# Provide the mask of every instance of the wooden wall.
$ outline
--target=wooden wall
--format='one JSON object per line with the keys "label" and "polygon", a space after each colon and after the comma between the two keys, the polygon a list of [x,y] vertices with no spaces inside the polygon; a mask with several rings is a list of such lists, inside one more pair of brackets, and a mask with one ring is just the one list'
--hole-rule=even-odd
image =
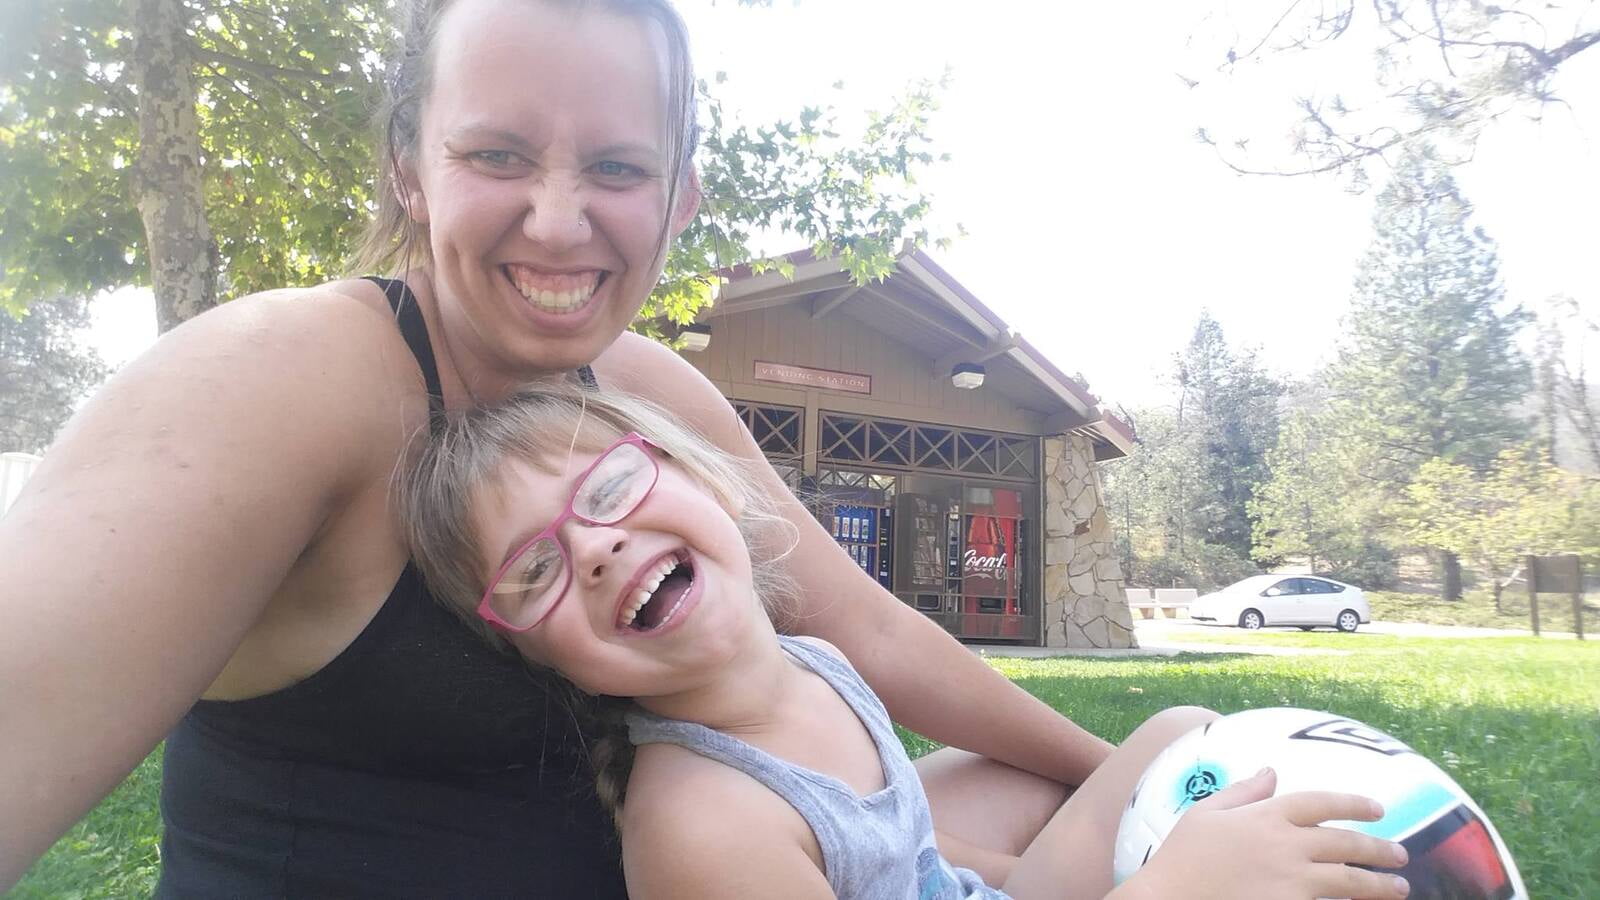
{"label": "wooden wall", "polygon": [[[937,378],[932,370],[933,353],[922,353],[838,310],[817,320],[810,317],[810,304],[805,302],[719,316],[712,320],[713,335],[707,351],[683,354],[728,397],[806,408],[807,458],[814,458],[818,410],[825,410],[1025,434],[1045,433],[1044,414],[1020,408],[992,389],[963,390],[952,387],[947,373]],[[871,395],[754,381],[754,364],[756,360],[871,375]]]}

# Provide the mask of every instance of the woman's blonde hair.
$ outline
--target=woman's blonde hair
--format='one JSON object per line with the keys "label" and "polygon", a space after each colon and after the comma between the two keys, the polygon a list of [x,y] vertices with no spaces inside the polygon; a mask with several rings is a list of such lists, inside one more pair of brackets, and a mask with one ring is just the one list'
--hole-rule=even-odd
{"label": "woman's blonde hair", "polygon": [[[503,638],[475,614],[490,569],[500,561],[486,558],[473,512],[486,491],[493,491],[506,462],[515,458],[541,467],[575,452],[597,453],[628,432],[638,432],[652,442],[735,518],[750,553],[754,598],[783,630],[797,594],[782,562],[797,541],[797,532],[759,481],[751,465],[719,449],[658,406],[637,397],[552,381],[525,385],[499,407],[475,409],[453,420],[441,421],[413,453],[400,478],[397,507],[411,555],[436,597],[502,650],[508,647]],[[573,692],[573,709],[598,730],[590,752],[601,800],[615,813],[620,809],[633,751],[620,724],[624,705],[605,698],[585,698]]]}

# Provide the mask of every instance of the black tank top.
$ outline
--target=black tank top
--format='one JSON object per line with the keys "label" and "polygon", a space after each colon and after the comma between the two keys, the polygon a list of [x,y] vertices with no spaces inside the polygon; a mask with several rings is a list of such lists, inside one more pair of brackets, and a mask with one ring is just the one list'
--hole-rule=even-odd
{"label": "black tank top", "polygon": [[[240,701],[198,701],[169,736],[165,748],[161,805],[165,826],[158,897],[518,897],[625,898],[616,833],[596,798],[580,731],[557,681],[486,645],[430,595],[416,569],[409,562],[376,616],[344,651],[311,677],[275,693]],[[443,415],[442,395],[425,325],[410,290],[402,282],[372,279],[383,288],[426,381],[433,416]]]}

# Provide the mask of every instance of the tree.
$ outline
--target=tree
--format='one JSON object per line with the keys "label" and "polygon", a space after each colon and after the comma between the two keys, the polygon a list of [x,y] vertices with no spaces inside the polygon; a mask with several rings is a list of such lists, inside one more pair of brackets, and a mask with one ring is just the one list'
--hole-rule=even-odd
{"label": "tree", "polygon": [[95,352],[81,347],[76,334],[89,325],[88,304],[82,299],[68,297],[35,303],[26,314],[14,317],[0,312],[0,450],[42,453],[71,414],[77,402],[103,381],[110,372]]}
{"label": "tree", "polygon": [[1236,353],[1229,348],[1221,324],[1203,311],[1190,341],[1173,359],[1173,383],[1177,393],[1172,407],[1122,411],[1133,424],[1140,443],[1139,451],[1107,472],[1108,506],[1117,529],[1125,568],[1134,580],[1161,585],[1177,581],[1206,587],[1229,583],[1256,571],[1249,561],[1251,528],[1248,504],[1260,481],[1266,477],[1265,454],[1276,440],[1278,396],[1282,385],[1258,369],[1253,352]]}
{"label": "tree", "polygon": [[1560,463],[1570,458],[1577,465],[1587,464],[1590,471],[1600,471],[1600,399],[1590,384],[1588,365],[1589,335],[1600,334],[1600,323],[1583,316],[1576,301],[1569,297],[1556,297],[1549,300],[1540,317],[1536,354],[1536,381],[1543,440],[1553,459]]}
{"label": "tree", "polygon": [[1559,103],[1555,77],[1572,58],[1600,44],[1600,22],[1594,18],[1595,2],[1549,3],[1542,0],[1508,0],[1494,5],[1476,0],[1340,0],[1308,4],[1297,0],[1281,0],[1253,7],[1213,29],[1218,39],[1199,41],[1218,72],[1230,79],[1265,65],[1287,65],[1289,57],[1315,53],[1327,55],[1354,41],[1370,46],[1375,65],[1374,85],[1348,84],[1330,95],[1307,94],[1295,100],[1298,117],[1291,131],[1290,158],[1276,157],[1259,135],[1198,131],[1198,138],[1214,147],[1224,162],[1240,173],[1290,175],[1340,171],[1365,186],[1370,162],[1397,155],[1418,142],[1451,147],[1454,162],[1470,158],[1480,133],[1495,121],[1517,112],[1538,118],[1549,104]]}
{"label": "tree", "polygon": [[1277,441],[1279,400],[1284,386],[1259,368],[1253,351],[1235,352],[1229,347],[1221,325],[1203,310],[1188,345],[1176,360],[1180,415],[1199,441],[1199,468],[1195,470],[1188,505],[1195,528],[1204,541],[1230,548],[1240,559],[1249,559],[1252,545],[1252,528],[1248,507],[1257,486],[1269,477],[1265,456]]}
{"label": "tree", "polygon": [[[1530,367],[1517,351],[1515,338],[1528,317],[1520,308],[1505,309],[1494,243],[1469,221],[1473,208],[1462,196],[1446,165],[1424,148],[1402,159],[1394,179],[1378,197],[1373,242],[1360,264],[1343,353],[1328,374],[1332,419],[1340,440],[1367,453],[1359,484],[1383,498],[1399,498],[1425,461],[1437,458],[1475,468],[1485,468],[1502,448],[1524,441],[1529,427],[1514,411],[1530,391]],[[1459,598],[1459,568],[1447,550],[1443,560],[1446,597]]]}
{"label": "tree", "polygon": [[1248,507],[1254,524],[1252,557],[1268,568],[1291,560],[1305,562],[1313,570],[1373,589],[1384,586],[1394,575],[1394,558],[1376,539],[1372,523],[1379,518],[1378,494],[1363,487],[1361,475],[1365,455],[1364,448],[1339,441],[1332,415],[1325,409],[1299,408],[1287,413],[1274,448],[1266,456],[1271,477],[1259,486]]}
{"label": "tree", "polygon": [[[366,116],[384,75],[379,60],[396,39],[385,0],[331,4],[301,0],[47,0],[0,7],[0,306],[15,312],[44,297],[85,296],[127,284],[152,284],[163,331],[228,296],[276,286],[313,283],[337,275],[371,209],[372,158]],[[709,214],[676,247],[646,317],[685,321],[710,295],[710,270],[750,260],[749,235],[781,228],[841,256],[860,281],[883,276],[905,239],[926,243],[927,198],[915,187],[916,175],[935,160],[925,136],[937,86],[921,82],[872,120],[864,134],[847,138],[836,132],[828,109],[810,106],[792,120],[761,126],[734,125],[710,102],[701,164]],[[758,267],[784,267],[782,261],[757,259]]]}
{"label": "tree", "polygon": [[1504,449],[1489,470],[1482,474],[1467,466],[1436,458],[1425,463],[1408,489],[1400,518],[1407,533],[1419,544],[1443,548],[1466,559],[1487,575],[1497,611],[1503,612],[1502,593],[1518,576],[1525,556],[1567,553],[1593,554],[1600,537],[1594,531],[1594,509],[1600,506],[1600,483],[1554,467],[1547,455],[1530,446]]}

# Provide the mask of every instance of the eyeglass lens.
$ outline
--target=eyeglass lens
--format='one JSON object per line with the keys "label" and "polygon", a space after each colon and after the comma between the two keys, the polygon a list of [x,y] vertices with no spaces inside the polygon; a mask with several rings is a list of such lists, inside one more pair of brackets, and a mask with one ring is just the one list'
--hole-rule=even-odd
{"label": "eyeglass lens", "polygon": [[[514,627],[525,627],[539,620],[564,594],[570,577],[563,553],[553,533],[523,550],[493,588],[489,605],[496,615]],[[657,471],[647,452],[637,444],[625,443],[614,448],[604,456],[586,476],[573,495],[572,508],[574,515],[593,524],[613,525],[633,512],[653,487]]]}

